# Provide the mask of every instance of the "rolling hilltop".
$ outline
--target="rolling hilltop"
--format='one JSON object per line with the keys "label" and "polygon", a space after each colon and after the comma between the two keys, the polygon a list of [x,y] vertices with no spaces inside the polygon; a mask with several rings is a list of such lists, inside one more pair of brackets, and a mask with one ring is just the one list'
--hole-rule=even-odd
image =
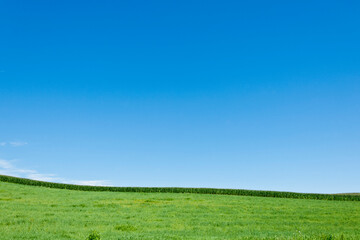
{"label": "rolling hilltop", "polygon": [[132,192],[155,193],[186,193],[209,194],[227,195],[250,196],[270,197],[285,198],[308,199],[329,200],[352,201],[360,201],[360,197],[357,193],[339,194],[323,194],[303,193],[289,192],[267,191],[237,189],[227,189],[205,188],[188,188],[166,187],[117,187],[95,186],[91,186],[68,184],[47,182],[15,177],[3,175],[0,175],[0,181],[6,182],[17,183],[27,185],[61,189],[88,191],[99,191],[122,192]]}
{"label": "rolling hilltop", "polygon": [[[244,196],[217,194],[206,194],[186,193],[189,189],[182,189],[184,193],[154,192],[158,188],[112,188],[111,190],[99,187],[89,187],[41,182],[5,176],[0,177],[0,239],[83,239],[99,236],[103,239],[279,239],[360,239],[360,207],[359,196],[352,196],[341,201]],[[82,187],[78,190],[54,189],[54,187],[71,188]],[[53,188],[43,187],[47,184]],[[166,189],[171,192],[171,187]]]}

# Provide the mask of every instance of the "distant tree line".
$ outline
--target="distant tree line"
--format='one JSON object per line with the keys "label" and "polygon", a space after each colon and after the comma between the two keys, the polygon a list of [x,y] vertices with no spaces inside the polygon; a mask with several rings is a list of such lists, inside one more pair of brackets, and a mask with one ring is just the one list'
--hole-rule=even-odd
{"label": "distant tree line", "polygon": [[233,195],[246,196],[269,197],[285,198],[304,199],[329,200],[348,201],[360,201],[360,195],[334,194],[321,194],[303,193],[289,192],[267,191],[237,189],[227,189],[205,188],[189,188],[167,187],[118,187],[96,186],[75,185],[71,184],[56,183],[33,180],[3,175],[0,175],[0,181],[12,183],[15,183],[33,186],[38,186],[52,188],[73,190],[86,191],[98,191],[121,192],[128,192],[157,193],[155,192],[164,193],[185,193],[208,194]]}

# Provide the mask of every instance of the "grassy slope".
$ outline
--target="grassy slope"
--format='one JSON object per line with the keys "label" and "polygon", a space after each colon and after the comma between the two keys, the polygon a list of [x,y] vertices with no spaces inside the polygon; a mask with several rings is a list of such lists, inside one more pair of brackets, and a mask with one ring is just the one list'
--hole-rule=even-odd
{"label": "grassy slope", "polygon": [[91,192],[44,188],[10,183],[0,182],[0,239],[85,239],[93,229],[98,231],[103,239],[262,239],[327,239],[321,237],[332,235],[339,239],[342,234],[347,239],[360,239],[360,201],[334,201],[237,196],[217,195],[162,193]]}

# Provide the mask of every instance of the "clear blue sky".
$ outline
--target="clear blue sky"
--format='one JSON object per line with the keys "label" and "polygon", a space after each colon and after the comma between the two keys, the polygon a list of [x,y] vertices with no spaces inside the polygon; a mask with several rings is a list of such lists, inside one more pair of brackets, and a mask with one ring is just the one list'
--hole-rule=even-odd
{"label": "clear blue sky", "polygon": [[109,184],[119,186],[167,186],[237,188],[313,192],[360,192],[360,5],[358,1],[75,1],[34,1],[0,0],[0,173],[40,179],[77,183]]}

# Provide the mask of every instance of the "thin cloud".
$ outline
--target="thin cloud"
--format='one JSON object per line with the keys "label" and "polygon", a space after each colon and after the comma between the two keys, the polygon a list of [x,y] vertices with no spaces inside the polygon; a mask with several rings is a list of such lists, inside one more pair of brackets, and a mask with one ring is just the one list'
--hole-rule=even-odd
{"label": "thin cloud", "polygon": [[55,181],[59,179],[52,177],[55,175],[49,174],[41,174],[34,170],[24,169],[20,169],[14,166],[12,162],[14,162],[8,160],[0,159],[0,174],[26,178],[37,180]]}
{"label": "thin cloud", "polygon": [[0,142],[0,146],[4,146],[9,145],[13,147],[18,147],[23,146],[28,144],[27,142],[19,141],[11,141],[9,142]]}
{"label": "thin cloud", "polygon": [[8,169],[12,169],[13,167],[11,163],[9,163],[11,162],[6,160],[0,159],[0,172],[2,168],[3,170]]}
{"label": "thin cloud", "polygon": [[14,147],[23,146],[29,144],[26,142],[20,142],[14,141],[16,142],[9,142],[10,145]]}
{"label": "thin cloud", "polygon": [[109,181],[103,180],[98,180],[82,181],[78,181],[74,180],[76,181],[68,181],[64,183],[66,183],[80,185],[98,186],[110,186],[109,183],[110,185]]}
{"label": "thin cloud", "polygon": [[18,168],[12,163],[13,161],[6,160],[4,159],[0,159],[0,175],[5,175],[18,177],[31,179],[35,180],[53,182],[64,183],[81,185],[102,186],[111,186],[110,182],[105,180],[71,180],[63,178],[58,177],[54,174],[46,174],[40,173],[35,170],[26,169],[22,169]]}

